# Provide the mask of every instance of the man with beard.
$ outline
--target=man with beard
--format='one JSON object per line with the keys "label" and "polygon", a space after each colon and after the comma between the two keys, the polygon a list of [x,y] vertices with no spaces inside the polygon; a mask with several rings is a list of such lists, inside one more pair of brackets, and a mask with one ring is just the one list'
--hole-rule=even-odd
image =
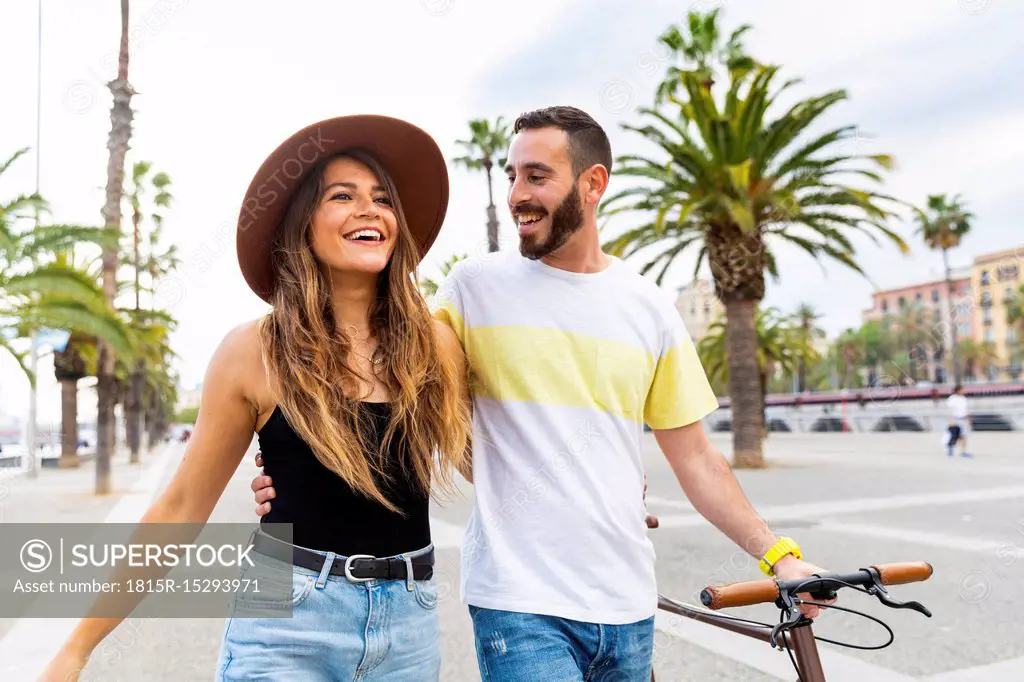
{"label": "man with beard", "polygon": [[[726,460],[707,438],[700,421],[719,406],[672,300],[659,287],[600,249],[596,211],[608,184],[612,158],[608,137],[596,121],[578,108],[557,106],[526,113],[517,119],[508,157],[508,206],[518,228],[520,253],[506,252],[458,262],[438,292],[436,316],[451,326],[465,348],[471,368],[474,417],[473,471],[474,505],[462,546],[462,595],[471,612],[481,676],[489,682],[532,680],[650,680],[657,596],[654,549],[646,534],[641,438],[646,422],[694,508],[757,560],[766,573],[784,580],[809,576],[823,570],[802,560],[800,549],[791,539],[776,537],[747,501]],[[817,616],[817,607],[804,606],[807,616]],[[270,497],[257,493],[258,504]]]}

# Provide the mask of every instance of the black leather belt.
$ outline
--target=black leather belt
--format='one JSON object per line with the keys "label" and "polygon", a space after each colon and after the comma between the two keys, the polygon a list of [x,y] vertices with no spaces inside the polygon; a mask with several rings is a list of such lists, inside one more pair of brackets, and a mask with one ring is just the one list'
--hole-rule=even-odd
{"label": "black leather belt", "polygon": [[[408,574],[406,560],[399,558],[378,558],[367,555],[352,555],[347,557],[337,557],[330,569],[329,574],[343,576],[354,582],[361,582],[375,579],[388,580],[406,580]],[[301,548],[263,534],[257,534],[253,543],[253,549],[258,553],[317,572],[321,572],[327,556]],[[414,580],[429,580],[433,575],[434,553],[432,547],[428,552],[411,559]]]}

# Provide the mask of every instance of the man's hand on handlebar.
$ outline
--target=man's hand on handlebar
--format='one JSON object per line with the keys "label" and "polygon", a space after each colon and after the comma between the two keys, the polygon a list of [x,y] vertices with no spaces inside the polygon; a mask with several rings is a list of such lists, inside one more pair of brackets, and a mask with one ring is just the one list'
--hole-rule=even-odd
{"label": "man's hand on handlebar", "polygon": [[[776,562],[773,568],[777,580],[782,581],[805,579],[817,574],[826,573],[825,569],[796,558],[793,554],[788,554]],[[820,613],[820,607],[807,604],[801,604],[800,609],[804,616],[811,619],[816,618]],[[798,593],[798,597],[803,600],[814,601],[809,593]],[[836,601],[833,599],[823,603],[831,604]]]}

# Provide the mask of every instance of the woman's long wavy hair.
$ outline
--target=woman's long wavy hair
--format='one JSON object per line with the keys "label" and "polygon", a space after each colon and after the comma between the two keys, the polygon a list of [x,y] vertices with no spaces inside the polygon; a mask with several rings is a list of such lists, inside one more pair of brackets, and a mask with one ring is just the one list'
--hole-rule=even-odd
{"label": "woman's long wavy hair", "polygon": [[[397,512],[403,513],[386,495],[387,482],[393,477],[395,462],[388,466],[385,457],[393,440],[400,437],[404,450],[400,465],[413,475],[424,495],[453,490],[453,468],[459,468],[466,457],[471,433],[469,405],[465,402],[453,367],[442,354],[435,339],[432,318],[417,283],[418,245],[412,237],[392,178],[372,156],[357,149],[320,161],[297,192],[279,228],[274,246],[276,282],[271,302],[274,309],[258,325],[264,362],[283,413],[294,430],[308,444],[319,461],[346,481],[354,490]],[[379,276],[376,300],[370,308],[370,328],[383,355],[379,377],[391,392],[392,417],[378,450],[370,445],[369,419],[360,417],[358,397],[359,380],[373,382],[348,363],[351,342],[336,320],[332,304],[330,272],[317,261],[311,247],[312,219],[324,190],[323,172],[329,162],[346,155],[370,167],[385,187],[396,213],[399,232],[392,258]]]}

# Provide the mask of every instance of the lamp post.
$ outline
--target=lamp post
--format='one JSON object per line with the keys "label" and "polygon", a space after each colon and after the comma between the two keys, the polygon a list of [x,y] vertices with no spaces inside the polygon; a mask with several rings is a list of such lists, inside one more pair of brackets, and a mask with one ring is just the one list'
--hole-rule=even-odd
{"label": "lamp post", "polygon": [[[33,377],[33,384],[30,388],[29,415],[27,429],[27,446],[29,470],[29,477],[34,478],[38,476],[36,438],[37,440],[37,396],[38,368],[38,332],[34,331],[30,340],[30,367]],[[37,78],[36,153],[35,193],[38,197],[40,190],[40,177],[41,159],[40,154],[41,134],[42,44],[42,0],[38,0],[37,29]],[[35,229],[39,227],[39,210],[37,205],[34,211]]]}

